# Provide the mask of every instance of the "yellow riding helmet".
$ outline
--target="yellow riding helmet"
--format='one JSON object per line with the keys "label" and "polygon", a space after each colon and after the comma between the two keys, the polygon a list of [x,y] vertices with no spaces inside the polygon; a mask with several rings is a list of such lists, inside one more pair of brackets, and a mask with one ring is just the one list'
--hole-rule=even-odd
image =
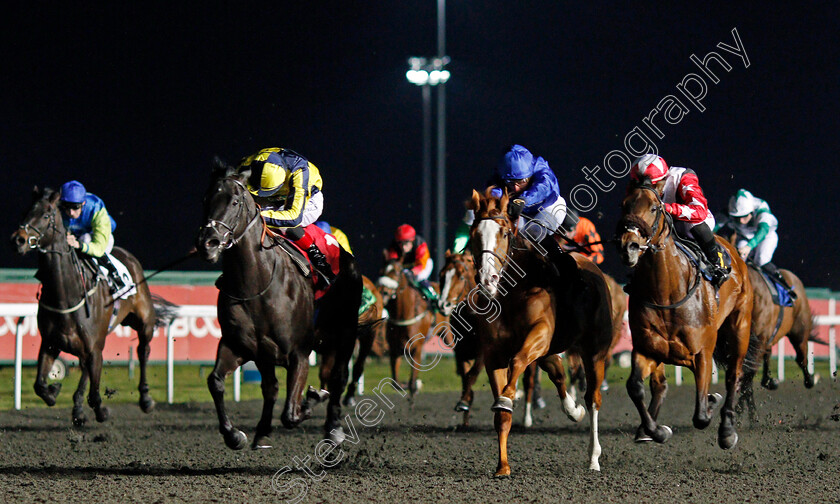
{"label": "yellow riding helmet", "polygon": [[251,174],[248,180],[248,189],[254,195],[260,197],[269,197],[276,193],[285,183],[287,176],[287,171],[282,167],[273,163],[265,162],[251,167]]}

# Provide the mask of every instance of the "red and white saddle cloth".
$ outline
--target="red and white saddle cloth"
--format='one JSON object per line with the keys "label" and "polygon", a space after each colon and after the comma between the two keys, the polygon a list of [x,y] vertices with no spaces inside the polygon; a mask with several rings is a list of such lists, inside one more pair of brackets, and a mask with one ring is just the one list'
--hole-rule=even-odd
{"label": "red and white saddle cloth", "polygon": [[[340,255],[340,245],[335,237],[331,234],[325,232],[313,223],[304,228],[304,232],[307,238],[312,241],[325,256],[330,267],[334,275],[338,275],[339,271]],[[319,277],[306,252],[298,247],[309,263],[310,274],[314,284],[316,286],[315,297],[316,302],[328,292],[329,288],[325,283],[318,281]]]}

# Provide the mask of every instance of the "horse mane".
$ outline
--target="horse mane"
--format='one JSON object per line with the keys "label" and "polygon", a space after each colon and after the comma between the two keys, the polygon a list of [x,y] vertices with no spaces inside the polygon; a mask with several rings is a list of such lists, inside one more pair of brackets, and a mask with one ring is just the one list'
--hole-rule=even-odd
{"label": "horse mane", "polygon": [[231,165],[222,159],[219,155],[215,155],[212,160],[212,173],[213,179],[219,179],[238,175],[238,170],[235,166]]}

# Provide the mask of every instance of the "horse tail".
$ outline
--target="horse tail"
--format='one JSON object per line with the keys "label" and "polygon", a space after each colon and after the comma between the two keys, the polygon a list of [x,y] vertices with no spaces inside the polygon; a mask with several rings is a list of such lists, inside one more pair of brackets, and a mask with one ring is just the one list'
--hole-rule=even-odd
{"label": "horse tail", "polygon": [[161,296],[154,294],[151,295],[156,317],[155,327],[166,327],[177,315],[179,306],[167,300]]}
{"label": "horse tail", "polygon": [[809,335],[808,341],[816,343],[821,345],[828,346],[828,342],[819,337],[819,334],[816,315],[811,317],[812,324],[811,325],[811,331]]}

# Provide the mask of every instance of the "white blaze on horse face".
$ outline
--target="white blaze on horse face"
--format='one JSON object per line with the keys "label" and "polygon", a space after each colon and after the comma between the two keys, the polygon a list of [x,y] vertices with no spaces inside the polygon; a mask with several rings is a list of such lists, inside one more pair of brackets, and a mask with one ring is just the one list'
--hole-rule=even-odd
{"label": "white blaze on horse face", "polygon": [[482,252],[480,260],[479,280],[481,284],[488,292],[492,296],[496,294],[500,279],[499,270],[496,265],[497,258],[492,254],[486,252],[495,252],[497,244],[497,238],[501,230],[501,226],[491,218],[480,222],[477,227],[477,233],[481,247]]}
{"label": "white blaze on horse face", "polygon": [[450,316],[454,308],[454,303],[449,302],[448,298],[452,283],[452,280],[455,274],[455,269],[453,268],[447,271],[444,276],[443,286],[441,291],[440,300],[440,306],[442,311],[445,316]]}

